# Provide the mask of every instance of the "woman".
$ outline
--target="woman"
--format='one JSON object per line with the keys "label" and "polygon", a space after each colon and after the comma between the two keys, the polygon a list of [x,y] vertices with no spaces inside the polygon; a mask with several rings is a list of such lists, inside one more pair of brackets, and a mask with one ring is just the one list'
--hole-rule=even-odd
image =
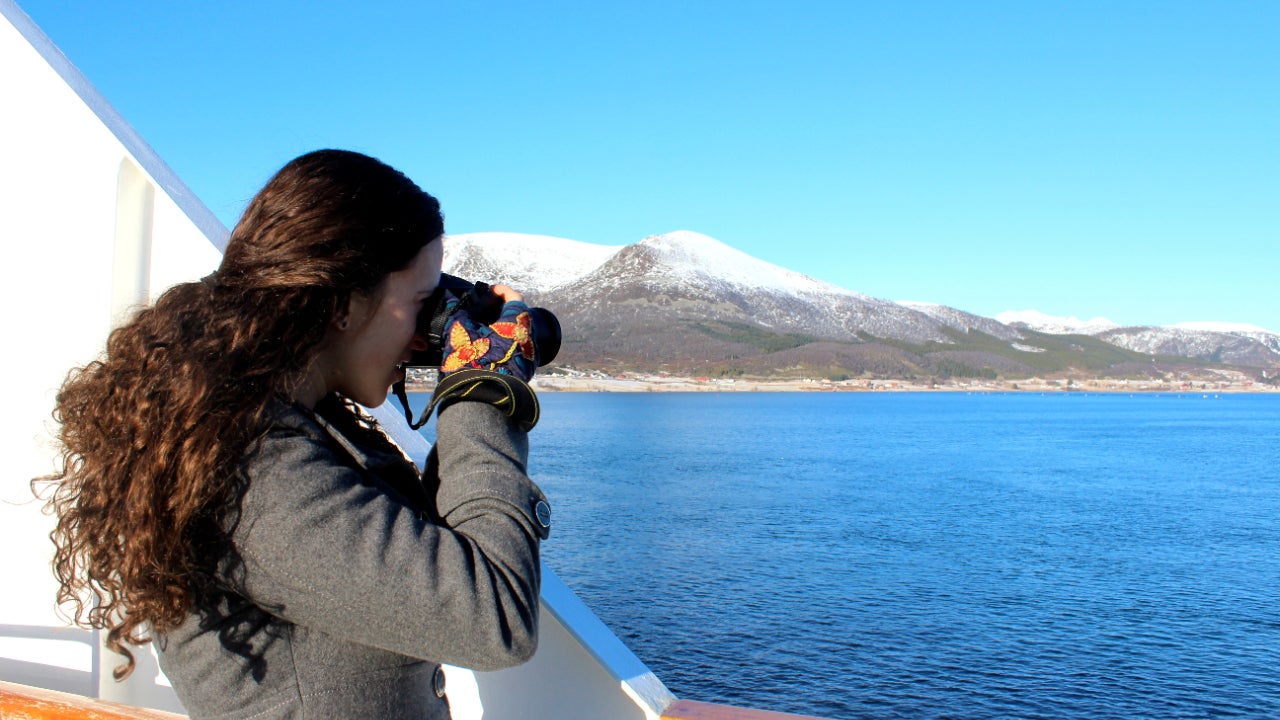
{"label": "woman", "polygon": [[[524,406],[515,412],[493,392],[460,393],[441,401],[436,443],[423,476],[356,405],[378,406],[402,374],[415,340],[416,315],[440,278],[443,224],[437,201],[400,173],[372,158],[344,151],[318,151],[289,162],[251,202],[232,234],[219,270],[203,281],[175,286],[110,335],[104,358],[72,372],[56,399],[63,458],[49,503],[59,518],[53,535],[60,602],[72,605],[77,622],[108,630],[108,645],[127,656],[117,680],[131,673],[135,661],[125,645],[156,641],[162,666],[192,718],[449,717],[439,662],[487,670],[518,664],[531,656],[536,645],[539,590],[539,543],[548,532],[546,498],[526,474],[528,428],[536,417],[536,401],[526,385],[533,364],[499,355],[473,358],[463,371],[472,385],[505,389]],[[491,333],[459,311],[451,337],[460,342]],[[527,310],[514,290],[498,286],[508,320]]]}

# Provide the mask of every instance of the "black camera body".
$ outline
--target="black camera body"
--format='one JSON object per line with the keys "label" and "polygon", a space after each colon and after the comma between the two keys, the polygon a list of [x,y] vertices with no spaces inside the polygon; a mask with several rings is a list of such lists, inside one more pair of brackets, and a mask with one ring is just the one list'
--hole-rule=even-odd
{"label": "black camera body", "polygon": [[[444,335],[456,310],[465,309],[475,322],[487,325],[496,321],[501,312],[504,302],[483,282],[471,282],[455,276],[442,273],[436,289],[424,304],[417,319],[417,338],[425,342],[426,350],[414,350],[407,366],[420,367],[439,367],[443,360]],[[530,330],[537,357],[537,366],[544,366],[554,360],[561,346],[561,329],[558,319],[546,308],[530,308]],[[451,300],[458,303],[451,306]]]}

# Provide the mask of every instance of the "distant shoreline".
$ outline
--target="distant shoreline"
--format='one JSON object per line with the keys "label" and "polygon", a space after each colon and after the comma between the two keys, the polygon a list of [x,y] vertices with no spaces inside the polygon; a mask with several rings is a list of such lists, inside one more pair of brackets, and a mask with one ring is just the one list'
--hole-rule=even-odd
{"label": "distant shoreline", "polygon": [[[755,380],[749,379],[721,380],[686,378],[635,378],[536,376],[531,385],[539,392],[619,392],[624,393],[647,392],[943,392],[1014,393],[1174,393],[1263,394],[1280,393],[1280,387],[1256,383],[1127,381],[1123,380],[1058,380],[1035,378],[1023,380],[952,380],[934,383],[916,380]],[[409,392],[431,392],[433,383],[410,383]]]}

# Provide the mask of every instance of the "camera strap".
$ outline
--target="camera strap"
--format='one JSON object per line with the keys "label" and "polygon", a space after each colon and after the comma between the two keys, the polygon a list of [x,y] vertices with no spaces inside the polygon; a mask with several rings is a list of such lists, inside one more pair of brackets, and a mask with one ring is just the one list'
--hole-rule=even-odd
{"label": "camera strap", "polygon": [[468,369],[447,374],[439,382],[430,400],[418,421],[413,421],[404,382],[395,383],[393,391],[405,409],[406,419],[414,430],[426,424],[437,408],[441,410],[456,402],[467,401],[487,403],[500,409],[522,429],[527,432],[537,424],[540,414],[540,405],[535,393],[528,383],[512,375],[488,370]]}
{"label": "camera strap", "polygon": [[412,416],[412,410],[407,396],[406,383],[404,379],[393,384],[392,389],[393,393],[402,406],[404,411],[405,417],[411,429],[416,430],[426,424],[430,417],[430,407],[424,410],[423,416],[416,423]]}

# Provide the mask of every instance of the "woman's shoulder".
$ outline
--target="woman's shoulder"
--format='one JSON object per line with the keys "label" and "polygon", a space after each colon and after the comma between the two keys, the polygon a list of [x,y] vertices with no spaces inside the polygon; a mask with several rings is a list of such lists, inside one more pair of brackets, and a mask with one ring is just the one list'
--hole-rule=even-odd
{"label": "woman's shoulder", "polygon": [[249,477],[248,493],[264,500],[283,493],[295,500],[304,495],[318,495],[361,488],[375,488],[381,492],[391,491],[396,500],[406,500],[401,495],[418,500],[417,495],[405,491],[420,486],[416,468],[407,460],[386,450],[368,445],[361,437],[343,432],[323,416],[295,405],[281,403],[272,409],[274,414],[270,429],[246,461],[245,468]]}
{"label": "woman's shoulder", "polygon": [[316,412],[296,404],[276,400],[267,410],[269,414],[268,428],[260,441],[247,458],[250,466],[273,462],[282,454],[291,456],[305,450],[303,454],[323,457],[326,461],[336,460],[343,465],[350,465],[350,455],[355,454],[357,461],[362,450],[334,429],[329,421]]}
{"label": "woman's shoulder", "polygon": [[294,403],[288,403],[282,400],[275,400],[268,407],[268,424],[267,439],[279,439],[301,435],[323,443],[326,434],[320,420],[316,414]]}
{"label": "woman's shoulder", "polygon": [[270,409],[272,417],[267,431],[244,458],[243,468],[248,478],[247,499],[268,497],[280,493],[294,494],[303,487],[315,485],[318,480],[326,479],[330,482],[346,483],[352,481],[342,477],[355,471],[351,463],[317,419],[303,409],[283,403],[278,403]]}

